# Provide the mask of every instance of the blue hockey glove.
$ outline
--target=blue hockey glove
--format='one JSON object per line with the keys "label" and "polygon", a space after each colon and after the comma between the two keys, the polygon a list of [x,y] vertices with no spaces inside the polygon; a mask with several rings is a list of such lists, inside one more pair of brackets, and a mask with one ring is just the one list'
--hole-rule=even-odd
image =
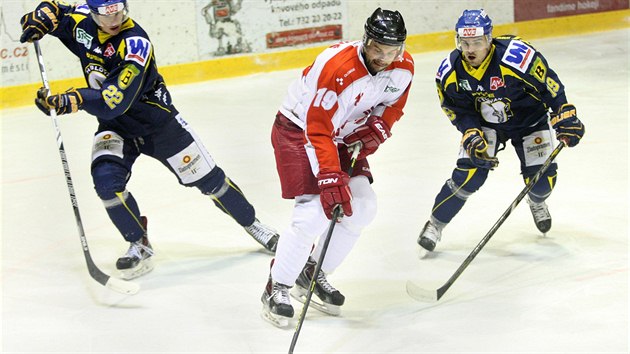
{"label": "blue hockey glove", "polygon": [[497,167],[499,163],[497,157],[490,157],[487,153],[488,146],[486,141],[483,136],[483,134],[478,128],[473,128],[466,130],[462,138],[462,145],[468,154],[473,165],[477,167],[491,170]]}
{"label": "blue hockey glove", "polygon": [[561,106],[556,114],[552,114],[551,121],[552,126],[556,131],[556,138],[563,141],[570,147],[577,145],[585,133],[585,127],[578,118],[576,114],[576,109],[574,105],[568,103]]}
{"label": "blue hockey glove", "polygon": [[46,34],[56,29],[58,25],[58,18],[60,14],[60,8],[52,1],[44,1],[37,6],[37,7],[34,11],[26,14],[22,17],[20,21],[23,31],[20,38],[20,43],[31,42],[41,39]]}
{"label": "blue hockey glove", "polygon": [[82,108],[83,99],[79,92],[76,89],[72,88],[61,94],[47,96],[47,90],[43,87],[37,91],[37,98],[35,99],[35,103],[38,108],[47,115],[50,115],[50,110],[54,109],[57,115],[67,114],[76,112]]}

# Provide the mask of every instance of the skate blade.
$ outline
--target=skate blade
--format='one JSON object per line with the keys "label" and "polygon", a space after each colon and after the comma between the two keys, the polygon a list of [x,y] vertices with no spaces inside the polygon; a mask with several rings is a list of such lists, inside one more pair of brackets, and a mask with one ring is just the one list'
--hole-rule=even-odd
{"label": "skate blade", "polygon": [[261,313],[261,317],[266,321],[279,328],[287,328],[291,319],[291,318],[286,317],[274,314],[268,310],[266,306],[264,305]]}
{"label": "skate blade", "polygon": [[425,259],[428,255],[431,252],[427,250],[420,246],[419,248],[418,246],[418,251],[417,255],[420,260]]}
{"label": "skate blade", "polygon": [[141,262],[135,267],[130,269],[120,270],[120,277],[125,280],[130,280],[141,276],[148,273],[154,269],[154,265],[151,258],[147,258]]}
{"label": "skate blade", "polygon": [[[318,295],[313,294],[309,305],[319,311],[329,315],[335,316],[339,316],[341,312],[341,307],[339,306],[326,303],[319,301]],[[300,302],[304,304],[306,301],[307,291],[299,286],[294,286],[290,292],[290,295]]]}

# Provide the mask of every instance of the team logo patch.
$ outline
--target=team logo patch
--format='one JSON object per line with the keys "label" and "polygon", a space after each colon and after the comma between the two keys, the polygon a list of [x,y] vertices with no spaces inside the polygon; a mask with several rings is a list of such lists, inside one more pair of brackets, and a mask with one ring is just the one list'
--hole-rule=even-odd
{"label": "team logo patch", "polygon": [[441,63],[436,74],[436,80],[442,81],[446,73],[450,71],[451,67],[449,57],[446,57]]}
{"label": "team logo patch", "polygon": [[529,73],[539,81],[542,83],[545,83],[547,72],[547,68],[543,61],[539,58],[536,58]]}
{"label": "team logo patch", "polygon": [[526,72],[533,58],[536,51],[533,48],[521,41],[516,40],[512,40],[509,45],[504,54],[501,60],[508,65],[509,65],[521,72],[524,73]]}
{"label": "team logo patch", "polygon": [[118,77],[118,86],[123,90],[127,88],[131,83],[134,79],[134,78],[140,74],[140,71],[132,64],[127,64],[121,72]]}
{"label": "team logo patch", "polygon": [[503,87],[505,86],[503,81],[502,78],[494,76],[493,75],[490,79],[490,89],[494,91],[501,87]]}
{"label": "team logo patch", "polygon": [[102,84],[108,75],[108,71],[101,65],[96,63],[89,63],[84,69],[88,82],[90,88],[99,89],[102,87]]}
{"label": "team logo patch", "polygon": [[108,58],[109,58],[114,55],[115,51],[115,50],[112,44],[110,43],[108,43],[108,44],[103,55]]}
{"label": "team logo patch", "polygon": [[[87,4],[80,4],[76,6],[75,11],[76,12],[88,15],[90,14],[90,10]],[[63,1],[57,1],[57,4],[67,6],[71,5],[67,2]]]}
{"label": "team logo patch", "polygon": [[90,49],[90,48],[92,44],[93,36],[89,35],[86,31],[80,28],[77,28],[76,33],[76,41],[79,43],[84,45],[86,49]]}
{"label": "team logo patch", "polygon": [[144,67],[151,53],[151,43],[145,38],[138,36],[133,36],[125,39],[126,45],[126,51],[125,60],[130,60],[135,62]]}
{"label": "team logo patch", "polygon": [[464,90],[468,91],[472,91],[472,89],[468,80],[459,80],[459,86]]}

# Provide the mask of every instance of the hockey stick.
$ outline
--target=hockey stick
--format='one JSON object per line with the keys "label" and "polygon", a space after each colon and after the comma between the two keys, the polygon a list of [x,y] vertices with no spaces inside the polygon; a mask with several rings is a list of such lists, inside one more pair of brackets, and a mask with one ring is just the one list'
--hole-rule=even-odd
{"label": "hockey stick", "polygon": [[[310,303],[316,284],[317,276],[319,273],[330,242],[333,231],[339,217],[342,211],[341,205],[337,205],[334,210],[325,239],[325,241],[320,256],[315,268],[303,307],[294,333],[288,353],[292,354],[294,349]],[[362,145],[358,143],[350,147],[354,149],[351,158],[350,166],[347,173],[351,176],[359,153]]]}
{"label": "hockey stick", "polygon": [[[136,294],[139,290],[139,285],[135,283],[112,277],[104,273],[97,267],[93,261],[89,250],[80,215],[76,196],[74,190],[73,184],[60,130],[55,109],[51,107],[50,115],[56,135],[56,139],[61,160],[74,213],[85,258],[88,270],[92,278],[101,284],[112,290],[125,294]],[[39,41],[34,41],[35,50],[42,80],[44,87],[47,91],[50,96],[50,88],[45,68]]]}
{"label": "hockey stick", "polygon": [[407,281],[406,286],[407,293],[413,298],[419,301],[438,301],[468,266],[507,218],[521,201],[539,180],[565,145],[565,141],[560,141],[558,146],[554,149],[538,171],[520,193],[498,220],[478,244],[446,283],[441,287],[436,290],[430,290],[424,289],[419,285],[411,280]]}

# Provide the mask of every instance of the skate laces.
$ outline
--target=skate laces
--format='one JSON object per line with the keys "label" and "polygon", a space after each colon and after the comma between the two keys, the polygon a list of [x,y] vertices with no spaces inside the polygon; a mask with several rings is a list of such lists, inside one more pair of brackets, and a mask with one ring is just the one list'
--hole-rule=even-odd
{"label": "skate laces", "polygon": [[534,202],[530,200],[528,200],[532,213],[537,221],[550,219],[551,217],[546,204],[545,202],[537,203]]}
{"label": "skate laces", "polygon": [[131,258],[143,259],[151,257],[154,253],[151,247],[143,244],[141,240],[134,242],[130,243],[130,246],[125,256]]}
{"label": "skate laces", "polygon": [[326,292],[330,294],[338,290],[331,285],[327,280],[326,276],[324,272],[320,270],[320,271],[317,278],[317,284]]}
{"label": "skate laces", "polygon": [[260,223],[256,218],[253,224],[244,228],[248,233],[259,242],[266,245],[272,237],[276,235],[276,232]]}
{"label": "skate laces", "polygon": [[273,285],[272,292],[269,296],[268,299],[272,299],[273,297],[273,301],[277,304],[290,304],[289,291],[289,287],[279,283],[274,283]]}
{"label": "skate laces", "polygon": [[422,233],[421,237],[424,237],[429,239],[435,242],[440,241],[441,237],[441,230],[438,229],[433,223],[429,221],[426,225],[424,230]]}

